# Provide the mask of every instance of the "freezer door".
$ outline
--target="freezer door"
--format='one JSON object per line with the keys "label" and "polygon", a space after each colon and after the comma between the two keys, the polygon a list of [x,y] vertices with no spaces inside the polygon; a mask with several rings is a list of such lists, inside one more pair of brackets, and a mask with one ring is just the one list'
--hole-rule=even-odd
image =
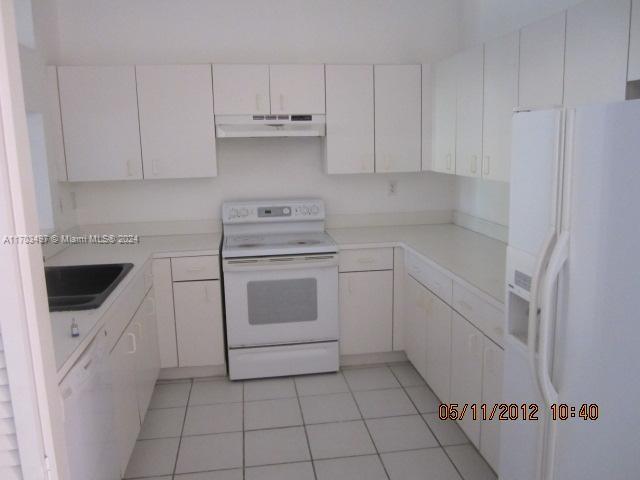
{"label": "freezer door", "polygon": [[636,478],[640,469],[640,416],[637,411],[640,398],[640,362],[638,353],[640,341],[640,254],[638,249],[640,233],[640,100],[620,103],[585,107],[576,110],[573,123],[568,179],[565,188],[566,213],[563,217],[564,228],[570,231],[569,260],[560,276],[559,303],[556,324],[553,381],[561,402],[578,409],[584,404],[598,405],[600,416],[596,421],[574,418],[556,422],[557,429],[554,479],[617,480]]}
{"label": "freezer door", "polygon": [[521,112],[516,113],[513,118],[510,191],[509,247],[537,258],[541,250],[544,240],[550,230],[556,227],[557,222],[559,173],[561,166],[562,119],[563,115],[561,110],[546,110]]}

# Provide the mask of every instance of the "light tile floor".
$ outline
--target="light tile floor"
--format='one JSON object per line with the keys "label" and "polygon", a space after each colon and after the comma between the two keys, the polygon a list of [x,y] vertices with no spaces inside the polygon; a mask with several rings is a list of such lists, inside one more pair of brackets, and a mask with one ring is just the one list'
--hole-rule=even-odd
{"label": "light tile floor", "polygon": [[455,423],[439,420],[437,413],[439,400],[409,363],[344,368],[340,373],[237,382],[219,378],[158,383],[146,418],[126,473],[126,479],[168,480],[497,480],[496,476]]}

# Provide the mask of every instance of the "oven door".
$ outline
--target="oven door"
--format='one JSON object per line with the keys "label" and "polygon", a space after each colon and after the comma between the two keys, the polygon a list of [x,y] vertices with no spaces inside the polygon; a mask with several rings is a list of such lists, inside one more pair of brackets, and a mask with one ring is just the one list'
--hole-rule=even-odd
{"label": "oven door", "polygon": [[226,312],[227,341],[230,348],[337,340],[339,332],[338,309],[338,254],[314,254],[225,260],[223,265]]}

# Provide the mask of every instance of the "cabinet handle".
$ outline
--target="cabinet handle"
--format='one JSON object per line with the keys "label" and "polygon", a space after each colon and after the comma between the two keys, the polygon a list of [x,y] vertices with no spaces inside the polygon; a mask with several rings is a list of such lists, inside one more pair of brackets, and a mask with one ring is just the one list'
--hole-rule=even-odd
{"label": "cabinet handle", "polygon": [[260,94],[256,94],[255,99],[255,103],[256,111],[259,113],[261,113],[261,96]]}
{"label": "cabinet handle", "polygon": [[477,171],[477,162],[478,158],[477,155],[472,155],[470,165],[471,173],[475,174]]}
{"label": "cabinet handle", "polygon": [[352,281],[352,277],[348,278],[347,285],[349,294],[351,295],[353,294]]}
{"label": "cabinet handle", "polygon": [[132,175],[133,177],[133,173],[132,166],[130,158],[126,163],[127,172],[127,176],[131,177]]}
{"label": "cabinet handle", "polygon": [[483,174],[485,175],[489,175],[490,173],[490,157],[491,156],[487,155],[484,157],[483,168]]}
{"label": "cabinet handle", "polygon": [[360,264],[371,264],[375,262],[375,258],[371,257],[362,257],[357,260],[357,262]]}
{"label": "cabinet handle", "polygon": [[132,341],[131,343],[132,345],[132,350],[129,351],[128,354],[132,354],[136,353],[137,349],[137,344],[136,337],[134,333],[129,332],[127,335],[131,337]]}
{"label": "cabinet handle", "polygon": [[152,172],[153,176],[157,176],[158,175],[157,160],[158,159],[154,158],[152,160]]}
{"label": "cabinet handle", "polygon": [[479,338],[479,334],[473,334],[469,337],[468,342],[468,346],[470,351],[475,354],[477,351],[477,347]]}
{"label": "cabinet handle", "polygon": [[281,94],[279,96],[280,109],[282,113],[284,110],[284,96],[285,95]]}
{"label": "cabinet handle", "polygon": [[155,315],[156,312],[155,303],[151,298],[148,302],[149,307],[148,314],[151,316]]}
{"label": "cabinet handle", "polygon": [[202,265],[198,266],[192,266],[187,268],[187,271],[190,272],[199,272],[203,270],[204,270],[205,267]]}
{"label": "cabinet handle", "polygon": [[452,157],[451,153],[449,153],[445,155],[446,163],[446,169],[450,171],[452,167]]}
{"label": "cabinet handle", "polygon": [[473,310],[472,306],[468,303],[466,301],[460,300],[458,303],[460,307],[461,307],[469,312],[472,312]]}
{"label": "cabinet handle", "polygon": [[138,337],[141,338],[142,338],[142,324],[140,322],[136,322],[135,324],[138,332]]}
{"label": "cabinet handle", "polygon": [[203,291],[205,300],[208,302],[210,301],[209,291],[206,285],[203,285]]}

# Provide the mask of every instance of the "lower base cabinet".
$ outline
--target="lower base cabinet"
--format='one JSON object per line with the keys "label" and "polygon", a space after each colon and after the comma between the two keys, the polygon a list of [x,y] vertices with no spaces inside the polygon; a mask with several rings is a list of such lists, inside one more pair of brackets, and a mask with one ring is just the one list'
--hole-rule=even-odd
{"label": "lower base cabinet", "polygon": [[[480,331],[454,311],[452,323],[451,360],[451,403],[458,404],[462,409],[464,404],[470,405],[481,403],[482,394],[483,344],[484,336]],[[467,411],[463,419],[459,421],[459,425],[476,447],[480,446],[480,422],[472,418],[471,412]]]}
{"label": "lower base cabinet", "polygon": [[427,327],[426,314],[427,300],[427,289],[417,282],[416,280],[409,276],[406,283],[405,296],[405,319],[404,338],[405,351],[408,358],[422,377],[426,379],[427,363],[427,335],[426,331]]}
{"label": "lower base cabinet", "polygon": [[386,352],[392,351],[393,347],[392,337],[393,323],[393,270],[371,271],[339,273],[340,328],[340,353],[344,355]]}
{"label": "lower base cabinet", "polygon": [[140,430],[141,425],[149,405],[160,367],[153,290],[150,290],[127,327],[111,352],[109,359],[112,372],[116,438],[118,447],[120,470],[123,477]]}
{"label": "lower base cabinet", "polygon": [[223,365],[225,361],[223,326],[221,315],[222,308],[220,282],[219,280],[208,280],[204,281],[195,281],[173,282],[173,288],[178,357],[178,363],[180,367],[193,367],[213,365]]}
{"label": "lower base cabinet", "polygon": [[[484,342],[483,367],[482,403],[487,405],[489,410],[495,404],[502,403],[503,361],[504,353],[503,349],[485,337]],[[498,472],[499,460],[499,446],[500,424],[498,419],[483,421],[481,425],[480,451],[491,467]]]}

